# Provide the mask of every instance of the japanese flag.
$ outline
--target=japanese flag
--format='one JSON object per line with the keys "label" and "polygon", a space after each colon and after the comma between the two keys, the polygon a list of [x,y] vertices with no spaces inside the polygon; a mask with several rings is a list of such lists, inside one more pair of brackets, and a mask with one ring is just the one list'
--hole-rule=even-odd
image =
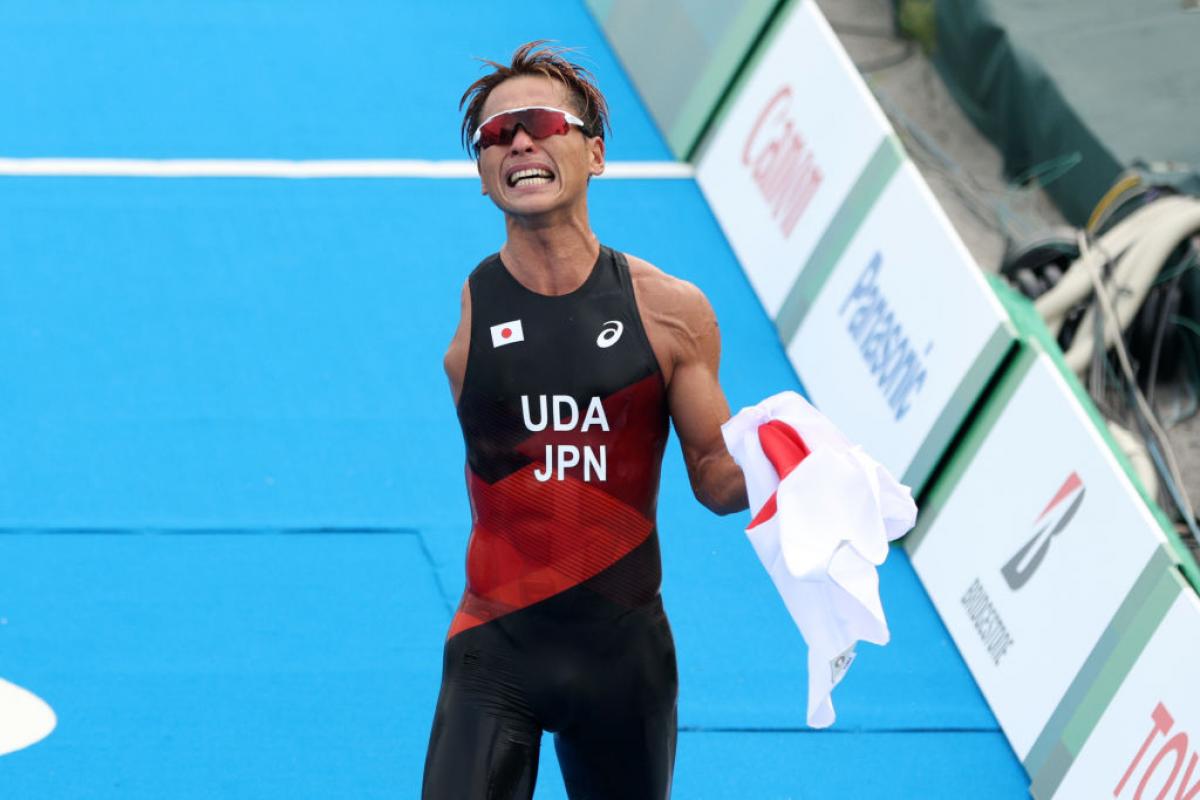
{"label": "japanese flag", "polygon": [[523,341],[523,332],[521,320],[518,319],[513,321],[501,323],[490,327],[493,346],[494,348]]}
{"label": "japanese flag", "polygon": [[914,524],[917,510],[908,488],[898,483],[885,468],[852,443],[825,417],[795,392],[784,392],[743,410],[721,427],[728,451],[744,472],[750,503],[756,513],[745,533],[808,645],[808,725],[824,729],[836,720],[831,694],[852,663],[858,640],[884,645],[891,638],[879,596],[877,568],[888,556],[888,542],[904,534]]}

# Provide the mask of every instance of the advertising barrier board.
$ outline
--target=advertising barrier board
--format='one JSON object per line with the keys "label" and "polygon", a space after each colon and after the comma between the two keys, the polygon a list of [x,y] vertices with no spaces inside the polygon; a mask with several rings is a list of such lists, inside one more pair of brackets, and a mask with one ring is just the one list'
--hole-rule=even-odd
{"label": "advertising barrier board", "polygon": [[814,2],[793,2],[778,18],[702,150],[696,177],[762,304],[772,318],[807,394],[834,422],[915,490],[919,490],[1016,337],[1005,314],[917,170],[908,162],[887,121]]}
{"label": "advertising barrier board", "polygon": [[998,383],[928,497],[915,529],[906,542],[915,568],[1019,758],[1028,761],[1051,717],[1093,654],[1102,653],[1106,632],[1144,596],[1144,588],[1175,567],[1162,530],[1051,358],[1033,346],[1022,347],[1007,374]]}
{"label": "advertising barrier board", "polygon": [[1057,724],[1050,725],[1025,763],[1033,778],[1031,792],[1038,798],[1112,797],[1121,800],[1164,797],[1179,800],[1200,798],[1200,691],[1194,666],[1200,654],[1200,599],[1173,569],[1131,596],[1139,600],[1110,635],[1111,645],[1085,669],[1055,714]]}
{"label": "advertising barrier board", "polygon": [[814,2],[798,2],[778,20],[705,145],[697,166],[697,180],[768,315],[774,320],[796,278],[872,159],[880,161],[870,172],[874,180],[851,199],[851,204],[860,216],[903,159],[885,119]]}
{"label": "advertising barrier board", "polygon": [[837,260],[802,273],[776,321],[782,335],[795,326],[786,351],[812,401],[847,433],[911,486],[920,488],[1015,339],[1006,314],[955,236],[947,231],[947,223],[914,166],[906,161],[887,185]]}

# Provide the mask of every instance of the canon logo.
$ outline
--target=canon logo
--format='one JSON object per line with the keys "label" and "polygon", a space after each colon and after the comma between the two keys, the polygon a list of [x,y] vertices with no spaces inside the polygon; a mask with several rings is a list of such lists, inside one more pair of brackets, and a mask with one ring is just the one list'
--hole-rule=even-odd
{"label": "canon logo", "polygon": [[783,86],[762,110],[749,134],[742,152],[742,163],[750,169],[752,177],[767,203],[785,238],[790,235],[822,182],[823,173],[815,161],[811,148],[807,147],[790,115],[793,93],[790,86]]}

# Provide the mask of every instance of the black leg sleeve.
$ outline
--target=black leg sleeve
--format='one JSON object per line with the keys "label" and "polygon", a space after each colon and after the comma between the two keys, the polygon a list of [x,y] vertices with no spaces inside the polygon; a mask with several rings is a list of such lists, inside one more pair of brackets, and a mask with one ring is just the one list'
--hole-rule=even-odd
{"label": "black leg sleeve", "polygon": [[459,636],[446,643],[443,678],[426,758],[422,794],[423,800],[531,800],[537,775],[542,728],[515,702],[504,702],[514,697],[510,687],[504,687],[505,673],[478,652],[463,647]]}

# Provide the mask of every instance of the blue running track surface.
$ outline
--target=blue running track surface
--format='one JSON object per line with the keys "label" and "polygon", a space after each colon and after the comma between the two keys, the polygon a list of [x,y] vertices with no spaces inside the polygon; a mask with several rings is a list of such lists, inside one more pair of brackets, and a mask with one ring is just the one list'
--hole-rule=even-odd
{"label": "blue running track surface", "polygon": [[[441,365],[468,270],[503,242],[503,220],[470,179],[305,180],[5,177],[0,186],[0,677],[36,692],[56,710],[59,727],[41,743],[0,758],[0,798],[416,798],[441,668],[441,646],[461,588],[469,512],[464,492],[462,444]],[[8,0],[0,9],[1,158],[464,158],[457,139],[459,94],[480,72],[473,55],[503,59],[523,40],[547,37],[582,48],[612,105],[611,161],[667,160],[668,152],[582,3],[213,2]],[[667,605],[678,644],[681,684],[676,798],[1022,798],[1029,784],[900,550],[882,569],[882,590],[894,637],[887,648],[866,647],[835,695],[839,721],[827,732],[805,729],[804,645],[741,532],[747,517],[714,518],[691,498],[677,445],[670,444],[659,507]],[[688,180],[599,180],[591,189],[592,222],[601,240],[697,283],[711,298],[724,332],[723,384],[735,409],[799,384],[695,184]],[[551,747],[544,748],[538,800],[565,797]]]}

